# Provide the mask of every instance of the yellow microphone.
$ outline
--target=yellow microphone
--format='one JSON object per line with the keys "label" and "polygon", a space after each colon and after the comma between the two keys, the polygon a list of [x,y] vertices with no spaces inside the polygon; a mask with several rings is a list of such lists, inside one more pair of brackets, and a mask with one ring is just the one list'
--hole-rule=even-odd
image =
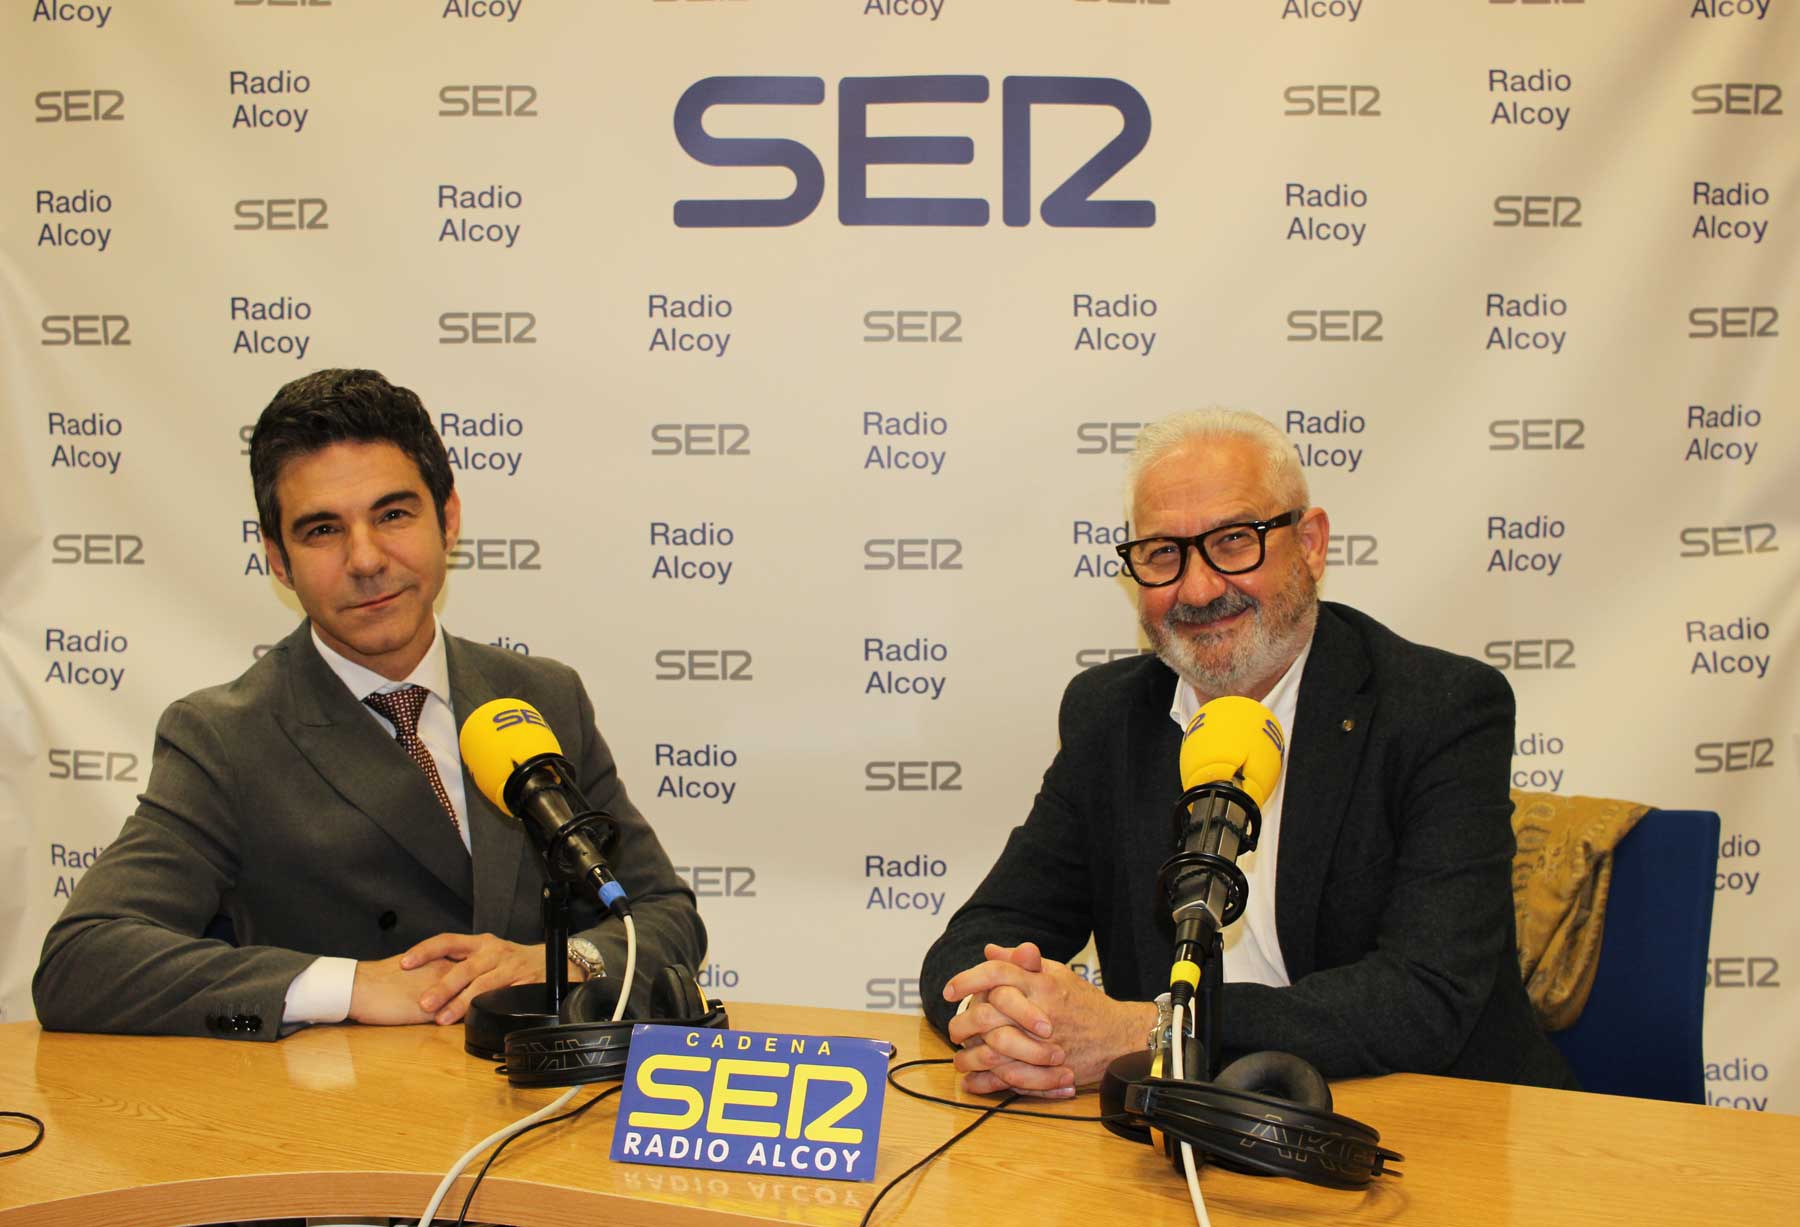
{"label": "yellow microphone", "polygon": [[1227,781],[1242,789],[1260,808],[1279,782],[1286,744],[1279,722],[1265,705],[1249,698],[1226,696],[1211,700],[1200,709],[1187,726],[1180,749],[1180,773],[1184,791],[1212,781]]}
{"label": "yellow microphone", "polygon": [[562,757],[561,745],[538,710],[523,699],[503,698],[488,702],[471,713],[460,731],[459,746],[463,761],[479,791],[507,816],[515,816],[505,792],[518,767],[544,755]]}
{"label": "yellow microphone", "polygon": [[1241,916],[1247,901],[1248,881],[1236,862],[1239,855],[1256,848],[1262,807],[1280,782],[1286,747],[1281,725],[1264,704],[1244,697],[1226,696],[1207,702],[1189,723],[1180,748],[1180,770],[1183,793],[1173,813],[1175,852],[1159,871],[1159,882],[1175,921],[1175,965],[1171,983],[1195,987],[1200,975],[1198,960],[1210,954],[1219,933]]}
{"label": "yellow microphone", "polygon": [[606,862],[605,851],[615,832],[610,817],[591,808],[580,793],[575,770],[562,753],[560,743],[537,708],[520,698],[498,698],[480,706],[465,720],[458,739],[463,762],[480,793],[507,815],[520,819],[542,855],[552,880],[585,884],[604,906],[620,916],[630,912],[626,896]]}

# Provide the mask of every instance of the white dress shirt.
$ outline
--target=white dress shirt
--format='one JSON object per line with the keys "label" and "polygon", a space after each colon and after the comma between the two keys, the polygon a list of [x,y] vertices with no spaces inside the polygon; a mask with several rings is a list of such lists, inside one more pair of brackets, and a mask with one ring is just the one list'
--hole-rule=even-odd
{"label": "white dress shirt", "polygon": [[[1245,910],[1241,920],[1223,930],[1223,981],[1250,982],[1280,987],[1291,985],[1280,948],[1276,924],[1276,870],[1285,784],[1294,745],[1294,726],[1300,679],[1311,648],[1310,642],[1261,702],[1272,711],[1286,738],[1287,750],[1275,788],[1261,808],[1261,827],[1256,851],[1240,854],[1236,862],[1245,875],[1249,886]],[[1202,705],[1189,683],[1178,680],[1169,715],[1183,731]]]}
{"label": "white dress shirt", "polygon": [[[406,680],[394,682],[334,651],[312,630],[313,643],[327,665],[360,703],[367,695],[419,685],[429,692],[418,722],[418,735],[432,757],[457,816],[457,826],[466,849],[470,847],[466,797],[455,716],[450,701],[450,690],[444,634],[434,615],[434,642]],[[283,1025],[341,1022],[348,1016],[356,966],[355,959],[327,956],[318,958],[291,983],[285,999]],[[391,738],[396,734],[392,722],[365,704],[363,709],[371,721],[370,736],[379,730]]]}

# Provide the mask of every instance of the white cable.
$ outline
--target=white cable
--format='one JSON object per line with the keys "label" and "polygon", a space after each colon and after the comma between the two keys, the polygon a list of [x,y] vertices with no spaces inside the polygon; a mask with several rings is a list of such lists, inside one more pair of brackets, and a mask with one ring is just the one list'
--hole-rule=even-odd
{"label": "white cable", "polygon": [[629,913],[623,917],[627,939],[627,954],[623,982],[616,1004],[612,1022],[619,1022],[622,1018],[630,992],[634,982],[635,966],[637,954],[637,943],[634,921]]}
{"label": "white cable", "polygon": [[[1185,1141],[1179,1143],[1188,1188],[1196,1216],[1197,1227],[1212,1227],[1199,1186],[1196,1165],[1191,1144]],[[1184,1079],[1185,1033],[1184,1007],[1177,1005],[1173,1011],[1170,1044],[1173,1077],[1177,1080]]]}
{"label": "white cable", "polygon": [[[492,1146],[504,1141],[559,1111],[571,1101],[580,1089],[579,1085],[571,1088],[548,1105],[498,1130],[474,1145],[458,1159],[439,1183],[419,1220],[418,1227],[430,1227],[437,1211],[456,1180],[475,1158]],[[634,922],[629,914],[624,917],[627,939],[626,973],[614,1012],[613,1022],[620,1021],[625,1010],[635,969],[637,946]]]}
{"label": "white cable", "polygon": [[535,1112],[495,1132],[476,1144],[457,1160],[436,1188],[419,1221],[419,1227],[429,1227],[439,1207],[457,1178],[474,1159],[490,1147],[514,1135],[538,1121],[559,1111],[575,1096],[580,1087],[572,1087],[554,1101]]}

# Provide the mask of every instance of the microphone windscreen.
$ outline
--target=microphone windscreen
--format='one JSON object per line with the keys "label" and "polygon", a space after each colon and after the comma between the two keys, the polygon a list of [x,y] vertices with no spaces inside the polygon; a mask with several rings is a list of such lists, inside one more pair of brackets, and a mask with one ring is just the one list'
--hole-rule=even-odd
{"label": "microphone windscreen", "polygon": [[1184,735],[1179,759],[1183,790],[1214,781],[1230,781],[1243,789],[1260,808],[1278,784],[1286,745],[1283,732],[1272,712],[1260,702],[1240,696],[1224,696],[1207,702],[1192,719]]}
{"label": "microphone windscreen", "polygon": [[516,767],[542,754],[561,754],[560,744],[542,716],[529,702],[514,698],[501,698],[490,701],[472,712],[462,726],[459,738],[461,757],[479,791],[504,813],[512,815],[504,800],[504,790]]}

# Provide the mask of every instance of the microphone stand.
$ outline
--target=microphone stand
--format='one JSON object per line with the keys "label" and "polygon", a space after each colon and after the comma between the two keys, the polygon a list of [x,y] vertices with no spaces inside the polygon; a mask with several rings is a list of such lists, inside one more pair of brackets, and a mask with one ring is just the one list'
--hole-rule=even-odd
{"label": "microphone stand", "polygon": [[[1212,781],[1188,789],[1176,804],[1172,817],[1179,850],[1159,869],[1159,886],[1177,912],[1174,947],[1175,967],[1191,963],[1198,971],[1192,983],[1180,978],[1171,987],[1171,1005],[1184,1008],[1197,1043],[1201,1069],[1184,1067],[1184,1079],[1212,1081],[1222,1068],[1220,1036],[1222,1028],[1222,930],[1242,916],[1248,897],[1248,882],[1235,857],[1255,849],[1260,832],[1260,809],[1242,790],[1222,781]],[[1188,849],[1186,836],[1192,824],[1221,823],[1238,837],[1237,847],[1231,857]],[[1205,892],[1177,906],[1185,880],[1197,874],[1205,875]],[[1167,1053],[1184,1038],[1173,1033],[1173,1012],[1161,1040]],[[1240,807],[1245,818],[1241,827],[1230,820],[1230,806]],[[1205,803],[1209,813],[1197,818],[1194,809]],[[1172,1067],[1165,1061],[1165,1077]]]}
{"label": "microphone stand", "polygon": [[567,945],[570,934],[573,893],[568,882],[547,880],[541,890],[543,923],[545,934],[545,979],[543,983],[513,985],[484,992],[472,1000],[465,1019],[464,1051],[487,1060],[501,1061],[505,1054],[505,1037],[514,1030],[559,1024],[561,1005],[569,990]]}
{"label": "microphone stand", "polygon": [[[504,1058],[506,1036],[515,1030],[559,1024],[562,1002],[568,994],[568,943],[573,916],[574,883],[598,889],[592,875],[593,860],[583,855],[584,848],[608,845],[617,834],[611,817],[582,805],[567,805],[570,817],[555,833],[545,833],[530,819],[524,821],[525,830],[538,853],[545,880],[542,890],[542,912],[545,937],[545,982],[494,989],[475,997],[465,1018],[464,1051],[495,1062]],[[556,792],[567,802],[568,792],[558,784],[532,783],[521,787],[520,793]],[[522,797],[507,797],[514,812],[520,811]],[[558,757],[566,778],[574,772]],[[631,986],[625,984],[620,991],[628,994]]]}

